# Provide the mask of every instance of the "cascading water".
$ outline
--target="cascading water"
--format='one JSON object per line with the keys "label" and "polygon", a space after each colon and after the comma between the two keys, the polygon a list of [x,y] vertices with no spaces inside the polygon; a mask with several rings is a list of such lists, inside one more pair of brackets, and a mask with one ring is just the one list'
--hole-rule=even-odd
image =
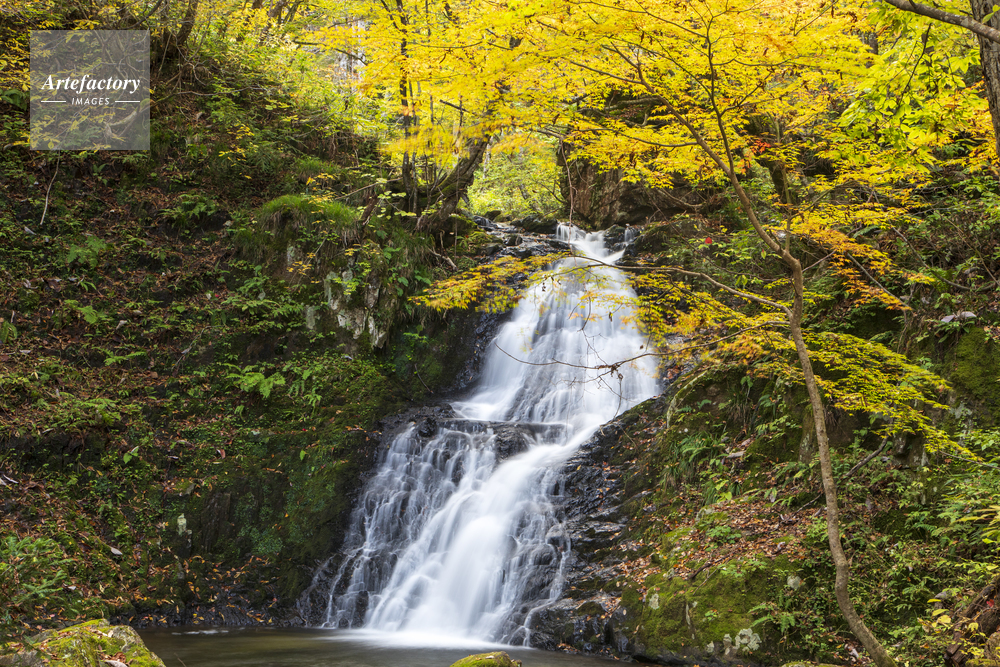
{"label": "cascading water", "polygon": [[[552,500],[559,493],[561,465],[605,422],[656,393],[655,362],[643,354],[645,341],[635,326],[627,297],[632,296],[622,274],[611,266],[621,255],[606,252],[601,234],[588,234],[560,225],[559,238],[572,244],[578,256],[561,261],[559,268],[580,268],[529,288],[507,324],[502,327],[487,358],[479,390],[470,399],[452,404],[458,418],[436,423],[412,424],[393,441],[376,475],[366,483],[345,542],[343,561],[333,581],[325,620],[328,627],[364,627],[387,631],[411,631],[528,645],[527,623],[533,610],[558,598],[570,545]],[[512,430],[520,451],[508,457]]]}

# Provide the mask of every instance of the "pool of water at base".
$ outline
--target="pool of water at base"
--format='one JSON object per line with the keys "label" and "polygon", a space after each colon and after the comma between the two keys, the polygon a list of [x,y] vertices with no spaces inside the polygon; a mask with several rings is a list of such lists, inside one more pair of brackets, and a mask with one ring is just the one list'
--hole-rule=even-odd
{"label": "pool of water at base", "polygon": [[524,663],[524,667],[609,667],[614,661],[588,656],[560,653],[426,635],[391,634],[358,630],[341,630],[266,628],[214,628],[192,627],[145,630],[139,632],[147,646],[163,660],[167,667],[448,667],[457,660],[471,654],[502,650]]}

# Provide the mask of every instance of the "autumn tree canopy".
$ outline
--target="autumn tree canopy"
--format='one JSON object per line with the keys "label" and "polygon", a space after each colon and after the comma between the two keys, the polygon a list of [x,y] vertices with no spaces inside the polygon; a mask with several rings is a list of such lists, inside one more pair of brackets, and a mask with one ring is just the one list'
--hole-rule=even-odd
{"label": "autumn tree canopy", "polygon": [[[980,97],[970,95],[965,79],[976,60],[972,42],[963,35],[936,34],[864,7],[818,2],[697,1],[680,3],[588,1],[513,3],[497,8],[506,43],[483,43],[504,66],[504,99],[518,110],[502,120],[559,130],[575,148],[574,158],[615,169],[650,188],[670,184],[679,176],[692,183],[718,183],[730,189],[744,217],[744,250],[777,260],[786,273],[767,280],[753,272],[730,271],[732,279],[724,282],[681,266],[663,268],[636,281],[661,299],[660,305],[683,304],[686,311],[673,326],[691,339],[707,333],[750,359],[776,351],[762,331],[778,333],[788,357],[797,360],[797,375],[808,391],[819,446],[830,549],[837,569],[836,595],[845,620],[879,666],[896,664],[856,612],[848,594],[849,563],[841,544],[837,496],[826,429],[826,404],[882,393],[881,409],[856,402],[853,408],[893,415],[888,430],[924,430],[938,446],[949,447],[949,439],[907,408],[913,401],[899,392],[921,386],[920,397],[932,401],[934,380],[878,345],[808,334],[803,323],[812,300],[804,281],[803,247],[822,250],[853,298],[903,312],[908,307],[900,295],[907,286],[935,281],[932,275],[896,266],[883,252],[855,239],[857,229],[906,226],[900,204],[913,198],[913,186],[958,153],[971,168],[986,168],[996,146],[984,128],[988,110]],[[772,193],[750,192],[743,182],[762,166],[771,171],[775,187]],[[868,358],[847,372],[852,388],[839,392],[816,365],[838,377],[846,359]],[[446,286],[461,303],[486,274],[481,273]],[[749,317],[726,305],[735,298],[758,312]],[[460,79],[463,100],[473,95],[475,79]],[[676,285],[688,277],[707,288],[700,292]],[[897,365],[878,382],[870,369]],[[878,39],[897,38],[885,54],[879,54]],[[961,134],[966,141],[959,151],[947,151]],[[909,77],[898,87],[901,62]],[[440,49],[440,63],[448,62],[448,49]]]}

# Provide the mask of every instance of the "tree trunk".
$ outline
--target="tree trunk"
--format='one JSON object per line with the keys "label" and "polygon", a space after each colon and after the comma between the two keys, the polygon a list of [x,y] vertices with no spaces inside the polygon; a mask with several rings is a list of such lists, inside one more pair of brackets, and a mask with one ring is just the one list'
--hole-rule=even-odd
{"label": "tree trunk", "polygon": [[762,226],[750,199],[736,175],[728,165],[722,164],[744,210],[759,237],[773,251],[779,255],[790,271],[794,295],[793,304],[789,314],[790,333],[796,349],[810,401],[817,440],[822,482],[825,499],[828,542],[835,568],[835,594],[839,608],[851,631],[869,653],[878,667],[897,667],[896,663],[860,617],[855,608],[849,594],[850,565],[841,543],[837,489],[833,474],[828,434],[826,428],[826,410],[813,369],[810,355],[803,338],[802,321],[804,302],[804,280],[801,262],[789,250],[788,243],[783,247]]}
{"label": "tree trunk", "polygon": [[[792,309],[782,306],[789,319],[790,332],[799,360],[813,413],[825,500],[828,543],[835,566],[835,593],[840,610],[851,631],[863,645],[878,667],[897,667],[896,663],[859,616],[849,595],[848,586],[850,575],[849,563],[841,544],[836,482],[834,481],[826,423],[826,412],[802,332],[802,319],[804,303],[804,280],[801,262],[789,251],[790,237],[786,237],[784,248],[762,224],[750,199],[733,169],[735,162],[729,143],[725,141],[725,160],[707,143],[699,131],[679,111],[671,111],[705,152],[724,172],[737,196],[741,207],[761,241],[773,252],[778,255],[790,271],[794,295]],[[725,130],[719,116],[720,129],[725,137]]]}
{"label": "tree trunk", "polygon": [[188,6],[182,21],[180,29],[175,38],[173,48],[178,53],[188,40],[194,26],[199,2],[196,0],[189,0]]}
{"label": "tree trunk", "polygon": [[[998,151],[1000,155],[1000,44],[986,38],[981,35],[977,35],[980,46],[981,63],[986,95],[989,106]],[[984,17],[993,12],[993,0],[970,0],[971,10],[974,19],[994,28],[1000,28],[1000,17],[996,16],[991,17],[989,21],[983,21]]]}
{"label": "tree trunk", "polygon": [[782,257],[791,270],[795,296],[790,321],[790,330],[800,362],[812,410],[817,440],[822,482],[825,499],[828,542],[835,567],[835,595],[840,609],[851,631],[861,642],[879,667],[896,667],[896,663],[858,615],[849,594],[850,565],[842,546],[839,519],[836,483],[833,474],[828,435],[826,429],[825,408],[811,364],[811,359],[803,338],[801,323],[803,308],[804,282],[801,263],[785,249]]}
{"label": "tree trunk", "polygon": [[421,231],[448,231],[447,224],[449,218],[456,211],[463,196],[474,181],[476,171],[482,162],[491,138],[487,137],[468,140],[466,147],[466,154],[461,157],[455,167],[428,191],[429,211],[420,216],[417,223],[417,229]]}

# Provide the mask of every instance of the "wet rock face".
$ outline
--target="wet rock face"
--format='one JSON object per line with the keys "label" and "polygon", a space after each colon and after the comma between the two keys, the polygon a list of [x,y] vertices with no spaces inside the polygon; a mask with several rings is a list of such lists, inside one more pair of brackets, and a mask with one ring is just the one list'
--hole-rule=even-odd
{"label": "wet rock face", "polygon": [[638,653],[623,626],[627,618],[627,611],[620,607],[619,595],[607,593],[601,588],[619,576],[617,568],[624,560],[616,547],[618,535],[627,528],[623,508],[625,498],[622,466],[612,464],[612,448],[626,428],[621,421],[606,425],[568,461],[561,500],[568,534],[572,542],[572,551],[562,599],[534,613],[530,625],[532,647],[553,650],[568,645],[583,651],[627,657]]}
{"label": "wet rock face", "polygon": [[550,218],[544,218],[534,215],[530,215],[522,219],[513,222],[512,225],[525,231],[530,233],[541,234],[554,234],[558,224],[557,220]]}
{"label": "wet rock face", "polygon": [[[636,461],[623,455],[619,441],[635,420],[628,416],[605,426],[567,462],[561,497],[563,517],[572,545],[562,599],[533,612],[529,624],[531,647],[549,650],[572,648],[579,651],[665,665],[701,665],[705,667],[755,664],[736,652],[704,650],[688,641],[672,650],[644,645],[642,627],[643,601],[634,606],[625,602],[625,586],[620,585],[624,565],[632,556],[629,529],[630,514],[648,503],[649,482],[630,469]],[[677,613],[683,618],[683,605]]]}
{"label": "wet rock face", "polygon": [[378,425],[382,450],[386,449],[398,435],[412,424],[421,439],[429,439],[435,437],[441,428],[474,433],[493,432],[496,457],[498,463],[525,450],[538,438],[551,438],[560,427],[549,424],[541,424],[479,421],[460,418],[450,405],[417,407],[384,419]]}
{"label": "wet rock face", "polygon": [[[421,438],[431,438],[437,433],[440,424],[456,419],[455,411],[448,405],[430,406],[416,408],[381,419],[373,431],[376,454],[369,462],[351,494],[349,506],[358,511],[358,503],[366,481],[376,474],[379,460],[388,449],[398,434],[414,425]],[[342,563],[343,556],[339,542],[329,558],[318,564],[310,584],[300,595],[296,604],[297,612],[306,625],[317,626],[327,622],[326,612],[331,593],[342,596],[348,583],[346,579],[341,582],[342,589],[333,590],[336,574]],[[366,593],[355,609],[355,617],[349,620],[357,628],[362,625],[368,602]],[[395,563],[389,562],[384,565],[390,572]]]}
{"label": "wet rock face", "polygon": [[462,326],[463,332],[458,347],[463,351],[464,361],[461,366],[455,369],[451,382],[440,390],[441,395],[454,395],[468,390],[480,377],[485,358],[500,327],[507,319],[510,314],[504,313],[477,313],[474,321]]}

